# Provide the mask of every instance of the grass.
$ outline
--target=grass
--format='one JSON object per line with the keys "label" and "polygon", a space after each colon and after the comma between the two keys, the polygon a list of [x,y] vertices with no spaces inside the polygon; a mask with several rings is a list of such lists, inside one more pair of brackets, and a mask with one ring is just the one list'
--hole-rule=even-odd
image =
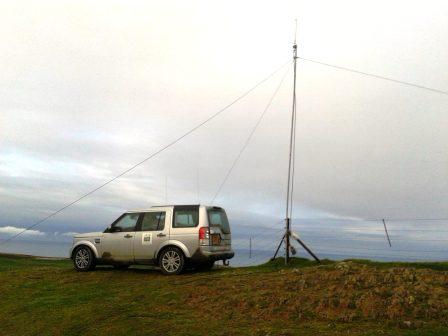
{"label": "grass", "polygon": [[429,269],[441,271],[448,271],[448,262],[379,262],[361,259],[349,259],[346,261],[352,261],[352,262],[366,265],[380,267],[384,268],[397,267],[408,268],[425,269]]}
{"label": "grass", "polygon": [[[44,260],[20,256],[0,255],[0,335],[348,335],[448,335],[447,319],[448,315],[448,263],[378,263],[365,260],[355,260],[343,263],[326,260],[320,265],[306,259],[294,258],[291,266],[285,267],[281,258],[256,267],[238,268],[223,268],[201,273],[189,272],[182,275],[165,277],[156,270],[141,267],[120,271],[104,267],[93,272],[81,273],[74,271],[69,260]],[[399,298],[415,296],[415,302],[410,306]],[[378,296],[387,306],[371,306]],[[363,300],[367,293],[369,300]]]}
{"label": "grass", "polygon": [[24,255],[4,254],[0,253],[0,272],[7,271],[17,270],[18,269],[32,267],[43,267],[47,266],[54,267],[70,268],[71,264],[68,260],[62,259],[40,258],[33,257]]}

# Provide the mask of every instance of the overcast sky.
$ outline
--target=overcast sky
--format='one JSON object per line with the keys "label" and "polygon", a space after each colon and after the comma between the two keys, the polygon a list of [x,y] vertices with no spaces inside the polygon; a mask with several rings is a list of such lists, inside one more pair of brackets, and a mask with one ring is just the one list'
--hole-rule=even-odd
{"label": "overcast sky", "polygon": [[[172,2],[140,1],[4,1],[0,5],[0,236],[30,225],[148,156],[233,100],[290,58],[294,29],[294,18],[298,19],[298,52],[300,56],[448,91],[448,4],[444,1],[300,1],[243,2],[179,1]],[[321,217],[366,219],[379,218],[448,218],[448,96],[367,77],[298,60],[298,102],[295,217]],[[181,142],[129,174],[40,226],[30,236],[57,232],[64,233],[101,230],[123,211],[168,203],[209,203],[227,171],[285,72],[285,68],[243,100]],[[285,194],[292,78],[290,71],[273,103],[216,201],[238,225],[273,225],[283,218]]]}

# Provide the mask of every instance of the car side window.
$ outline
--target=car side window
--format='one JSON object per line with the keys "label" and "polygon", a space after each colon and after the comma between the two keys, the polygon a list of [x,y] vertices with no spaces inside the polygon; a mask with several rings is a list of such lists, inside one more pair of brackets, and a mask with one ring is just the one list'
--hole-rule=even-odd
{"label": "car side window", "polygon": [[160,231],[164,229],[165,225],[166,212],[148,212],[143,214],[144,216],[142,220],[141,226],[141,230],[144,231]]}
{"label": "car side window", "polygon": [[135,231],[135,228],[140,214],[138,213],[129,213],[131,214],[126,214],[122,216],[119,220],[112,225],[112,226],[116,231],[127,232],[131,232]]}
{"label": "car side window", "polygon": [[197,210],[177,210],[174,217],[173,228],[177,228],[196,227],[198,224],[199,214]]}

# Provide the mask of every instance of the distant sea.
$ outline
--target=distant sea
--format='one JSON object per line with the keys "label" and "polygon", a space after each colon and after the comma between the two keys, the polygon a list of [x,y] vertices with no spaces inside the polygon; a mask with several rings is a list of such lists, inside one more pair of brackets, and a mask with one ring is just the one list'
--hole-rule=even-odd
{"label": "distant sea", "polygon": [[0,245],[0,253],[10,253],[30,255],[36,256],[55,257],[68,257],[70,246],[71,248],[72,242],[70,241],[51,241],[29,240],[12,240],[3,245]]}
{"label": "distant sea", "polygon": [[[340,250],[340,246],[336,247],[329,246],[325,249],[321,248],[313,251],[322,259],[326,258],[336,260],[340,260],[352,258],[358,258],[382,261],[405,261],[430,260],[435,261],[448,259],[448,255],[445,251],[441,249],[429,254],[425,251],[423,246],[413,246],[411,255],[407,250],[403,253],[399,246],[398,249],[390,249],[390,253],[386,248],[380,255],[377,251],[364,250],[360,251],[355,249],[353,250],[348,249],[342,252]],[[71,241],[46,241],[24,240],[14,240],[0,246],[0,252],[7,253],[27,254],[28,255],[54,257],[68,257],[69,250],[71,246]],[[230,262],[230,266],[247,266],[260,264],[269,260],[274,254],[274,249],[257,249],[250,251],[249,248],[234,248],[235,256]],[[297,256],[310,258],[302,249],[297,249],[298,253]],[[284,250],[283,247],[280,251],[279,256],[283,256]],[[309,247],[313,247],[312,243]]]}

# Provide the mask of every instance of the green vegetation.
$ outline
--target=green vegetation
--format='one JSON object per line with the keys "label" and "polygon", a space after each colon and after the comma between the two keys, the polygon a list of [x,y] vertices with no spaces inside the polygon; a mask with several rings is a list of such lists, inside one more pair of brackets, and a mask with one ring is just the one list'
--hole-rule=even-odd
{"label": "green vegetation", "polygon": [[0,272],[9,271],[13,271],[19,269],[31,267],[43,267],[47,266],[50,267],[54,267],[71,268],[71,263],[67,260],[56,259],[48,258],[36,258],[31,256],[21,255],[7,255],[0,253]]}
{"label": "green vegetation", "polygon": [[[403,268],[408,268],[429,269],[443,271],[448,271],[448,262],[383,262],[373,261],[365,259],[347,259],[343,262],[351,262],[359,264],[384,268],[398,267]],[[315,262],[315,261],[303,258],[292,258],[290,263],[292,267],[306,267],[324,265],[331,265],[336,263],[335,261],[326,259],[323,260],[319,263]],[[255,268],[266,269],[279,269],[285,267],[285,262],[284,258],[277,258],[274,260],[266,263],[255,267]]]}
{"label": "green vegetation", "polygon": [[44,260],[28,257],[0,255],[0,335],[252,335],[448,335],[448,263],[380,263],[361,260],[338,262],[326,260],[320,264],[304,259],[294,258],[291,267],[285,267],[281,258],[256,267],[238,268],[220,268],[207,272],[188,272],[182,275],[166,277],[155,270],[141,267],[120,271],[102,266],[93,272],[81,273],[74,271],[69,260]]}
{"label": "green vegetation", "polygon": [[349,259],[346,261],[353,261],[351,262],[373,266],[386,268],[395,267],[412,268],[425,269],[429,269],[443,271],[448,271],[448,262],[377,262],[368,260],[358,259]]}

